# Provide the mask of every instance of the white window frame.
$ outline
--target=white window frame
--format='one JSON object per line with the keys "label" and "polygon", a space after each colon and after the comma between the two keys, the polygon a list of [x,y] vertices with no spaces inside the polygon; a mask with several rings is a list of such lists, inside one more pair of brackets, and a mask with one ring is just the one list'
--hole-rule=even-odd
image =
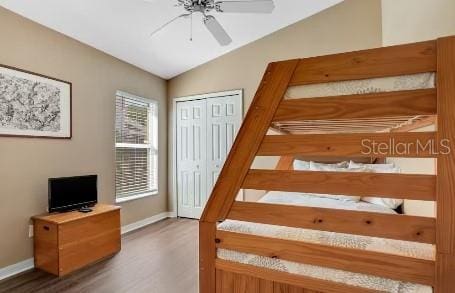
{"label": "white window frame", "polygon": [[125,92],[121,91],[117,91],[115,98],[116,100],[118,96],[122,97],[135,100],[146,103],[155,108],[154,114],[149,109],[148,113],[149,127],[149,131],[148,136],[150,140],[148,145],[144,144],[118,143],[115,142],[115,153],[117,148],[145,148],[149,149],[149,158],[150,170],[154,170],[155,177],[151,178],[152,173],[151,171],[148,175],[151,182],[154,178],[156,189],[145,192],[131,195],[132,196],[117,197],[117,191],[115,191],[115,202],[120,203],[155,195],[159,194],[159,175],[158,168],[159,170],[158,157],[158,118],[159,112],[158,101],[152,99],[148,99],[141,97]]}

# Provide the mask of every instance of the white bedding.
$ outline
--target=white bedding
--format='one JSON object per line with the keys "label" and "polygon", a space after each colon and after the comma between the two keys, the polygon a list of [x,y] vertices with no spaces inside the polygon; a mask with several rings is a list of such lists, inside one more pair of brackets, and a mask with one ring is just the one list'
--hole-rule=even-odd
{"label": "white bedding", "polygon": [[[380,252],[430,260],[435,260],[435,250],[433,245],[420,243],[364,236],[305,229],[262,224],[230,220],[227,220],[218,225],[218,229],[228,231],[301,241],[313,243]],[[223,249],[219,249],[217,253],[219,258],[232,261],[274,269],[321,279],[345,283],[351,285],[388,292],[403,293],[429,293],[433,291],[431,287],[362,274],[281,260]],[[311,194],[280,192],[269,192],[260,201],[264,202],[282,204],[288,204],[351,210],[357,210],[384,213],[394,213],[396,212],[385,207],[364,202],[344,201],[318,197]]]}
{"label": "white bedding", "polygon": [[285,99],[323,97],[344,95],[361,94],[396,91],[422,89],[435,88],[435,82],[436,76],[434,72],[426,72],[428,73],[423,73],[407,75],[356,80],[340,81],[289,87],[285,95]]}

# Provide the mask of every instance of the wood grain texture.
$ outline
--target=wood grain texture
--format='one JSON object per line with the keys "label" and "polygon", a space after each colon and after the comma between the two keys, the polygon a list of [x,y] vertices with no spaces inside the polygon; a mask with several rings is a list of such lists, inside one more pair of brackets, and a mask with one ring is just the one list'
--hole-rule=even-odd
{"label": "wood grain texture", "polygon": [[377,197],[409,199],[434,201],[436,196],[436,176],[432,175],[397,174],[375,173],[343,172],[303,171],[281,170],[263,170],[253,169],[248,172],[242,187],[248,189],[314,193],[354,195],[357,196],[373,196]]}
{"label": "wood grain texture", "polygon": [[403,125],[403,126],[392,129],[391,132],[406,132],[419,129],[428,126],[432,125],[436,125],[437,120],[437,116],[430,116],[414,122],[410,124]]}
{"label": "wood grain texture", "polygon": [[437,42],[437,49],[438,61],[437,65],[438,71],[437,87],[438,91],[438,104],[437,137],[438,141],[448,140],[451,151],[447,154],[439,154],[437,162],[437,249],[438,254],[437,263],[437,277],[438,283],[436,292],[441,293],[446,293],[453,292],[455,285],[455,184],[454,180],[455,176],[455,156],[454,152],[455,130],[455,105],[454,101],[455,95],[455,37],[441,38]]}
{"label": "wood grain texture", "polygon": [[76,270],[107,257],[116,253],[121,250],[120,233],[120,207],[104,205],[94,206],[93,212],[88,213],[72,212],[44,215],[33,217],[35,225],[35,232],[37,236],[34,240],[35,267],[60,276],[66,275]]}
{"label": "wood grain texture", "polygon": [[58,228],[57,224],[47,222],[47,221],[36,219],[34,221],[34,266],[54,275],[59,275],[59,265],[58,242]]}
{"label": "wood grain texture", "polygon": [[80,220],[84,218],[91,217],[95,214],[97,215],[113,211],[114,210],[120,210],[120,206],[99,203],[92,207],[93,211],[88,213],[82,213],[78,211],[65,212],[61,213],[46,213],[41,215],[33,216],[32,219],[38,219],[57,224],[63,224],[68,222]]}
{"label": "wood grain texture", "polygon": [[260,156],[287,156],[291,155],[306,156],[340,156],[353,157],[357,156],[382,158],[383,157],[436,157],[437,153],[436,136],[434,132],[416,132],[404,133],[398,132],[396,133],[362,133],[340,134],[315,134],[293,135],[267,135],[264,139],[257,154]]}
{"label": "wood grain texture", "polygon": [[436,268],[436,280],[435,293],[452,293],[455,287],[455,256],[449,254],[437,253],[436,260],[437,267]]}
{"label": "wood grain texture", "polygon": [[120,229],[110,230],[91,237],[82,237],[79,241],[67,244],[59,247],[59,276],[64,276],[78,269],[85,267],[90,264],[112,255],[120,251],[121,247],[120,233]]}
{"label": "wood grain texture", "polygon": [[370,251],[307,243],[301,241],[285,240],[281,239],[223,231],[217,231],[217,239],[219,239],[218,248],[233,250],[258,255],[300,263],[332,268],[359,273],[373,275],[392,279],[433,286],[435,277],[435,262],[431,261]]}
{"label": "wood grain texture", "polygon": [[201,220],[209,222],[215,222],[225,218],[240,189],[242,183],[255,157],[263,138],[267,132],[277,108],[285,93],[292,75],[299,60],[291,60],[289,61],[271,63],[268,67],[240,129],[223,167],[202,215]]}
{"label": "wood grain texture", "polygon": [[452,151],[448,154],[441,154],[437,159],[437,174],[438,178],[437,185],[437,193],[438,209],[437,213],[438,223],[438,252],[443,253],[455,254],[455,186],[454,182],[455,174],[455,156],[454,152],[455,130],[455,115],[454,111],[455,104],[454,100],[455,94],[455,37],[438,39],[438,78],[437,82],[438,94],[438,107],[437,136],[438,141],[444,140],[448,140]]}
{"label": "wood grain texture", "polygon": [[218,284],[216,293],[322,293],[312,290],[298,287],[287,284],[266,280],[255,277],[221,270],[217,270],[217,284]]}
{"label": "wood grain texture", "polygon": [[277,170],[293,170],[293,166],[294,158],[293,156],[281,156],[275,168]]}
{"label": "wood grain texture", "polygon": [[199,224],[199,289],[199,293],[212,293],[216,291],[216,273],[215,266],[216,250],[215,243],[216,223],[206,222],[200,221]]}
{"label": "wood grain texture", "polygon": [[39,270],[33,270],[0,282],[0,293],[6,293],[84,293],[124,293],[128,292],[137,293],[198,293],[198,222],[194,220],[180,219],[167,219],[143,228],[122,235],[122,251],[113,257],[101,261],[61,278]]}
{"label": "wood grain texture", "polygon": [[250,202],[237,202],[236,200],[228,216],[229,219],[259,223],[327,231],[403,240],[427,243],[435,243],[435,218],[430,218],[413,216],[354,211],[310,207]]}
{"label": "wood grain texture", "polygon": [[[376,293],[381,291],[366,289],[335,282],[328,281],[292,274],[285,272],[263,268],[255,266],[238,263],[217,259],[216,262],[216,268],[221,271],[235,273],[244,276],[249,276],[275,282],[274,283],[274,292],[284,292],[280,290],[281,284],[293,286],[292,290],[296,290],[298,288],[303,288],[309,290],[319,291],[327,293],[338,293],[342,292],[357,293]],[[230,293],[236,291],[223,291],[223,293]]]}
{"label": "wood grain texture", "polygon": [[284,134],[292,134],[296,135],[309,134],[329,134],[352,133],[377,133],[400,132],[417,129],[421,125],[430,125],[428,119],[434,119],[435,115],[416,115],[412,116],[405,116],[383,117],[367,118],[345,119],[315,120],[280,121],[274,122],[271,125],[280,132]]}
{"label": "wood grain texture", "polygon": [[98,214],[86,213],[92,216],[85,216],[76,221],[68,221],[62,224],[59,224],[59,235],[58,233],[60,247],[65,247],[66,245],[75,243],[83,239],[89,239],[110,231],[118,230],[120,226],[120,209],[113,209],[109,212],[105,212]]}
{"label": "wood grain texture", "polygon": [[289,85],[298,85],[329,82],[333,81],[354,80],[380,77],[393,76],[436,71],[436,41],[429,41],[417,43],[395,46],[352,52],[309,58],[301,59]]}
{"label": "wood grain texture", "polygon": [[425,89],[421,90],[414,90],[351,95],[347,95],[335,97],[328,97],[293,99],[282,100],[273,119],[274,122],[281,121],[316,120],[341,119],[364,118],[387,117],[423,115],[431,115],[436,114],[436,89]]}

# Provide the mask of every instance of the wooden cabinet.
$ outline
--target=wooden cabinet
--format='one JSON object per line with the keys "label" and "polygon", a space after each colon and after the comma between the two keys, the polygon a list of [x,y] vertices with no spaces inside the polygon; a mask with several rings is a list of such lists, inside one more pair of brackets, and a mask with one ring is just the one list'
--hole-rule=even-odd
{"label": "wooden cabinet", "polygon": [[121,249],[120,226],[120,207],[111,205],[98,204],[93,208],[93,212],[83,213],[76,211],[61,213],[46,214],[33,217],[34,225],[34,255],[35,267],[56,275],[62,276],[108,256],[115,254]]}

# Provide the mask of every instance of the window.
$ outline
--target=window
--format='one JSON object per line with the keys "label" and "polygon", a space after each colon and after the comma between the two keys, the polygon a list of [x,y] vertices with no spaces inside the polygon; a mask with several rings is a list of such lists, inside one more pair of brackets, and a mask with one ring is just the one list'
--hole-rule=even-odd
{"label": "window", "polygon": [[148,100],[125,93],[121,92],[117,92],[116,99],[115,136],[116,168],[116,202],[121,202],[146,196],[156,194],[158,189],[158,151],[157,144],[158,140],[157,125],[157,106],[156,102]]}

